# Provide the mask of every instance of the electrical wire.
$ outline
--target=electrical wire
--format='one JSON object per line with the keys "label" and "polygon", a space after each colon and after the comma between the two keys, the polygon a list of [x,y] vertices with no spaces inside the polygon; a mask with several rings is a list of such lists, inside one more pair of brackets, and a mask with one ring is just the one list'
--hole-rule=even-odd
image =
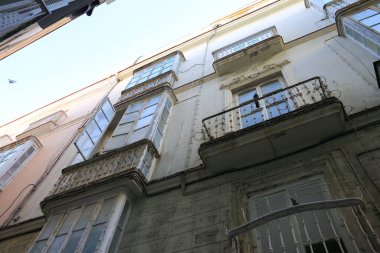
{"label": "electrical wire", "polygon": [[28,185],[24,187],[14,200],[12,202],[8,208],[0,215],[0,218],[9,210],[21,195],[24,191],[25,190],[30,186],[33,186],[34,189],[36,186],[35,184],[28,184]]}

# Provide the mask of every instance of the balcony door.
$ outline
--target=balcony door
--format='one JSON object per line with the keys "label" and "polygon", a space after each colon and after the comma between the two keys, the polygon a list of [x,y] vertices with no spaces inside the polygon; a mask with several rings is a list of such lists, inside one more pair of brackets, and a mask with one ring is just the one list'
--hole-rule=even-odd
{"label": "balcony door", "polygon": [[289,102],[287,97],[283,91],[279,91],[283,88],[282,82],[278,79],[267,83],[259,85],[254,88],[245,91],[238,94],[238,102],[240,105],[254,99],[257,100],[243,106],[239,108],[240,114],[240,124],[241,128],[245,128],[262,122],[269,119],[285,114],[292,110]]}

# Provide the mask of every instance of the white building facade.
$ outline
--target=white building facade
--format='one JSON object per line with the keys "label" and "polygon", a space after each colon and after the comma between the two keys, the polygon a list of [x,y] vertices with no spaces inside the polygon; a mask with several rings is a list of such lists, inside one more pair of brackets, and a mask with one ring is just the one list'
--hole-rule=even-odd
{"label": "white building facade", "polygon": [[23,238],[28,238],[28,252],[313,252],[379,252],[380,201],[379,142],[380,97],[376,68],[380,53],[379,28],[380,27],[379,1],[336,1],[328,2],[291,0],[257,2],[215,22],[203,30],[139,61],[116,74],[118,82],[105,99],[101,101],[63,154],[49,181],[45,180],[17,211],[18,218],[0,230],[0,246],[6,252]]}

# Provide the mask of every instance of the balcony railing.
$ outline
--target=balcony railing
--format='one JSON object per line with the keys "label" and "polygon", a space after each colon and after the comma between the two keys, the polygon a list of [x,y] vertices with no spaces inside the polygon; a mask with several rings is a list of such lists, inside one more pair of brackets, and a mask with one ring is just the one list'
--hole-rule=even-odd
{"label": "balcony railing", "polygon": [[150,152],[152,156],[158,156],[157,152],[150,141],[141,141],[143,142],[136,143],[112,152],[104,154],[87,161],[74,165],[63,170],[60,177],[49,194],[49,197],[69,190],[82,189],[89,185],[106,179],[111,178],[126,172],[134,170],[142,171],[144,166],[143,162],[145,152]]}
{"label": "balcony railing", "polygon": [[271,28],[266,29],[250,36],[231,44],[217,50],[212,53],[214,57],[215,60],[218,60],[227,56],[235,53],[245,49],[259,43],[260,42],[265,40],[278,34],[276,29],[275,27],[271,27]]}
{"label": "balcony railing", "polygon": [[239,235],[252,231],[253,236],[257,247],[262,249],[260,252],[321,252],[332,253],[354,252],[358,253],[367,252],[379,252],[380,248],[380,241],[363,210],[364,204],[362,200],[357,198],[343,199],[313,202],[295,205],[290,207],[271,212],[234,229],[228,231],[228,237],[232,240],[233,244],[234,252],[239,252]]}
{"label": "balcony railing", "polygon": [[330,94],[323,80],[319,77],[315,77],[285,88],[275,91],[260,97],[254,98],[237,106],[206,118],[202,120],[203,131],[209,141],[211,140],[242,129],[256,125],[268,123],[271,119],[295,112],[311,104],[327,99]]}
{"label": "balcony railing", "polygon": [[173,71],[169,71],[169,72],[164,73],[154,78],[122,91],[121,96],[118,102],[115,106],[144,93],[161,86],[168,85],[166,86],[172,87],[176,79],[175,73]]}
{"label": "balcony railing", "polygon": [[347,6],[352,4],[358,2],[358,0],[335,0],[328,3],[324,6],[325,12],[325,13],[330,19],[335,20],[336,12],[346,7]]}

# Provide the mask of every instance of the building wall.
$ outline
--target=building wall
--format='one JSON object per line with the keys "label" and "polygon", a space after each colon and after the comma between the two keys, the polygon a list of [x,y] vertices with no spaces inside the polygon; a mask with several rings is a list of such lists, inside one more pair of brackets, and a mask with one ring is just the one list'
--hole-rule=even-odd
{"label": "building wall", "polygon": [[[2,215],[0,218],[0,224],[8,223],[16,223],[34,218],[43,215],[38,204],[48,193],[61,173],[62,168],[66,167],[74,157],[73,144],[70,144],[78,133],[78,129],[83,125],[95,107],[112,86],[109,80],[106,81],[81,91],[36,111],[0,128],[1,133],[8,134],[15,140],[17,135],[23,133],[30,123],[31,123],[61,110],[65,112],[66,116],[59,120],[57,127],[50,131],[40,132],[36,137],[41,142],[42,146],[7,185],[0,193],[0,212]],[[20,214],[12,214],[18,206],[30,193],[33,196],[27,200],[26,206],[22,209]],[[33,189],[36,184],[40,184],[37,189]],[[14,220],[10,220],[10,215],[12,215]],[[64,151],[65,156],[60,157]],[[58,158],[62,158],[57,163],[56,162]],[[67,144],[70,148],[66,151]],[[42,185],[39,181],[43,178]]]}
{"label": "building wall", "polygon": [[[377,169],[380,154],[378,150],[379,134],[379,92],[372,64],[377,58],[349,39],[338,35],[335,25],[330,19],[325,19],[323,14],[312,8],[306,8],[302,0],[262,1],[251,7],[259,9],[250,15],[233,14],[212,24],[210,32],[201,33],[189,41],[183,40],[173,47],[154,56],[148,57],[118,73],[119,83],[115,83],[104,80],[98,89],[91,91],[85,90],[71,97],[68,101],[48,106],[44,114],[40,111],[4,127],[4,133],[15,137],[20,131],[11,129],[21,121],[24,125],[58,108],[66,110],[68,117],[65,123],[52,132],[38,137],[44,146],[14,181],[16,187],[0,193],[0,203],[10,203],[26,183],[37,181],[59,152],[63,151],[45,179],[26,200],[21,209],[14,214],[12,225],[50,213],[47,207],[43,213],[39,205],[46,197],[77,152],[73,143],[85,121],[96,111],[96,106],[106,94],[114,105],[136,70],[176,50],[181,51],[186,59],[180,66],[173,88],[177,101],[172,107],[161,146],[158,151],[160,155],[152,166],[145,186],[149,189],[159,189],[152,193],[147,190],[141,199],[131,198],[132,203],[123,237],[119,246],[119,252],[231,252],[232,246],[225,232],[249,221],[249,199],[254,195],[261,195],[293,184],[317,179],[322,182],[332,200],[353,197],[362,198],[366,207],[365,213],[376,232],[380,233],[380,175]],[[202,119],[238,105],[237,92],[280,76],[287,86],[321,75],[332,95],[341,101],[345,110],[343,131],[340,136],[322,140],[320,144],[247,168],[216,174],[203,163],[198,152],[201,145],[208,141],[202,128]],[[222,75],[214,67],[213,51],[267,28],[274,25],[283,41],[283,49],[264,59],[252,57],[249,63],[241,65]],[[123,113],[123,108],[119,106],[116,116],[95,153],[102,153]],[[75,197],[69,194],[56,197],[66,200],[83,198],[93,190],[97,194],[111,185],[106,182],[103,186],[79,189]],[[249,233],[239,237],[242,252],[256,252],[255,243]],[[12,245],[14,239],[0,240],[0,245]],[[253,72],[261,74],[257,76],[248,76]],[[348,221],[355,223],[352,216]],[[73,136],[69,141],[66,136]],[[19,236],[15,241],[23,239]]]}
{"label": "building wall", "polygon": [[[226,231],[246,223],[249,218],[249,197],[255,194],[261,194],[270,190],[287,186],[296,183],[320,179],[324,181],[332,199],[340,199],[352,197],[362,198],[366,203],[366,213],[375,231],[380,232],[379,172],[373,170],[378,162],[379,125],[367,127],[350,134],[339,137],[317,146],[280,159],[276,159],[260,165],[236,171],[230,171],[220,175],[187,184],[179,189],[165,191],[156,195],[146,197],[133,204],[119,252],[232,252],[231,244],[227,239]],[[249,232],[240,236],[242,252],[256,252]],[[378,115],[372,115],[366,114],[367,118],[377,119]],[[360,252],[367,252],[362,247]]]}

